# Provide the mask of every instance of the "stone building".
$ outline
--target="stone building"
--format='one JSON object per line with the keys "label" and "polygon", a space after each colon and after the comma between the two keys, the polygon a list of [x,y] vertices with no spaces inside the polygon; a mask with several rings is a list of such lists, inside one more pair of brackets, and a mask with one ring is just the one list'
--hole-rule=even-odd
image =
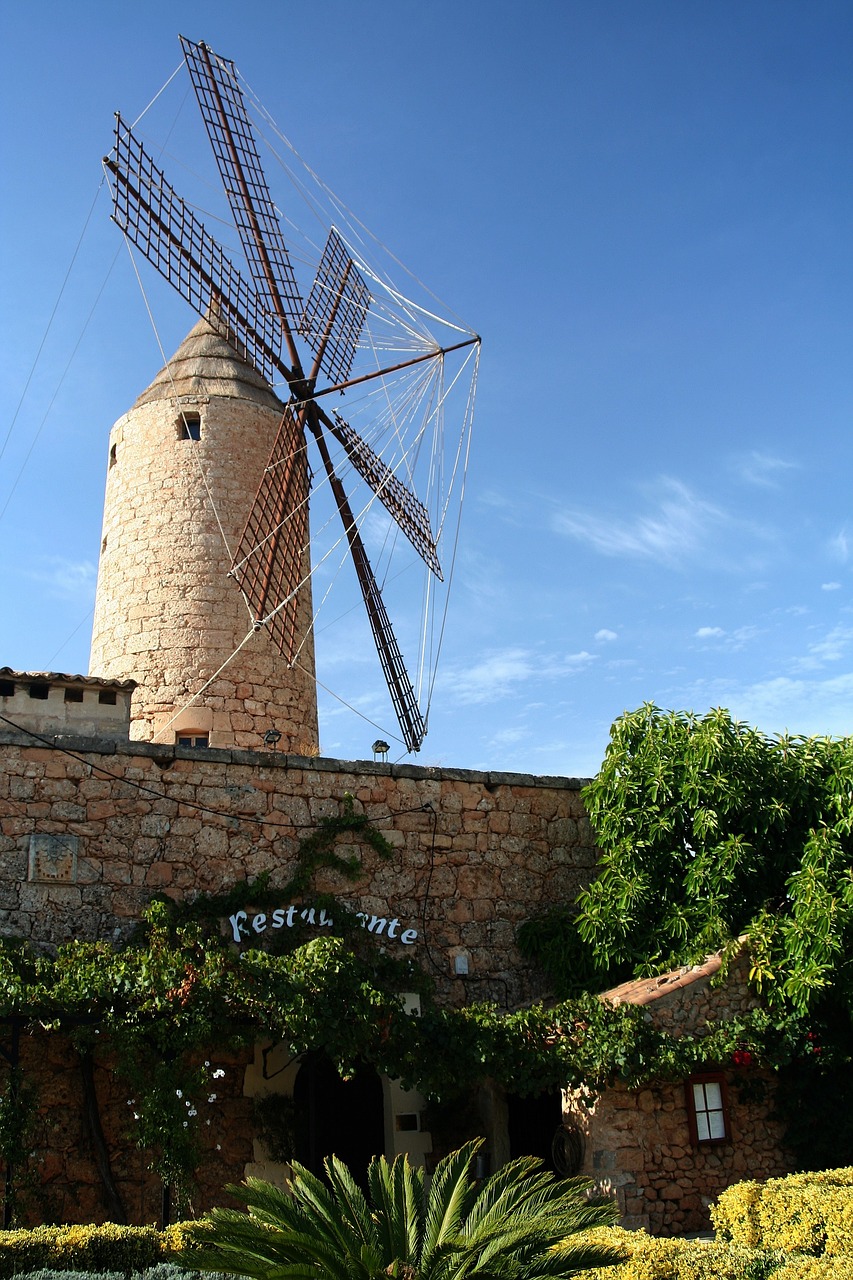
{"label": "stone building", "polygon": [[[578,1094],[566,1096],[566,1121],[583,1135],[584,1156],[578,1170],[592,1179],[600,1193],[616,1195],[624,1226],[646,1228],[654,1234],[673,1235],[708,1230],[708,1207],[726,1187],[739,1180],[780,1176],[794,1169],[793,1156],[784,1146],[784,1124],[774,1109],[775,1079],[771,1073],[757,1069],[745,1051],[735,1061],[694,1073],[685,1082],[652,1082],[640,1090],[614,1085],[597,1098],[590,1108]],[[755,1008],[760,1003],[748,984],[748,959],[744,951],[731,964],[723,984],[712,983],[721,970],[721,955],[708,956],[705,963],[622,984],[602,994],[601,1000],[642,1006],[653,1025],[676,1034],[700,1034],[706,1023],[731,1018]]]}
{"label": "stone building", "polygon": [[[362,851],[362,874],[353,884],[326,868],[317,876],[316,891],[333,893],[360,916],[379,945],[408,956],[434,976],[438,999],[453,1006],[486,999],[512,1010],[546,994],[541,977],[522,959],[516,929],[527,918],[574,897],[595,871],[596,853],[576,779],[327,759],[319,754],[307,549],[293,585],[304,635],[296,661],[285,665],[263,630],[254,630],[230,575],[227,549],[238,538],[284,406],[207,321],[200,321],[173,358],[110,434],[104,526],[89,677],[0,670],[0,787],[0,934],[51,948],[72,938],[125,940],[154,893],[189,899],[270,872],[274,885],[287,882],[301,835],[351,802],[381,829],[395,854],[388,862]],[[732,1080],[729,1154],[690,1144],[683,1087],[608,1092],[587,1122],[585,1169],[619,1196],[627,1220],[669,1232],[699,1224],[706,1195],[747,1172],[779,1172],[777,1132],[760,1139],[757,1115],[740,1106]],[[252,1130],[253,1101],[275,1093],[328,1122],[328,1150],[355,1134],[364,1149],[426,1161],[437,1152],[419,1093],[373,1073],[346,1093],[320,1061],[286,1061],[276,1043],[264,1042],[248,1055],[217,1050],[224,1075],[201,1169],[198,1210],[218,1199],[223,1185],[250,1172],[280,1178],[286,1172]],[[124,1140],[128,1100],[107,1059],[89,1062],[82,1076],[71,1069],[66,1045],[25,1028],[16,1049],[25,1072],[38,1081],[48,1110],[34,1161],[44,1202],[59,1221],[100,1220],[112,1213],[85,1115],[96,1100],[119,1194],[131,1221],[156,1220],[159,1191],[139,1152]],[[494,1164],[523,1151],[547,1151],[564,1109],[560,1094],[526,1101],[486,1091],[480,1115]],[[654,988],[654,1009],[677,1021],[687,991],[693,1018],[715,1001],[703,975]],[[290,902],[277,912],[222,921],[226,934],[288,927]]]}

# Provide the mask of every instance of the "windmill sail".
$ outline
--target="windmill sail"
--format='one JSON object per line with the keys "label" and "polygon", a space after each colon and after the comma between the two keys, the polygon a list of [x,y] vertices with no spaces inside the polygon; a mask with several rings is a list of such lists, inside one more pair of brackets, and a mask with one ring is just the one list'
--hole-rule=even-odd
{"label": "windmill sail", "polygon": [[307,341],[315,357],[312,376],[316,377],[322,370],[333,383],[345,381],[349,374],[370,303],[370,293],[338,233],[332,227],[299,327],[299,332]]}
{"label": "windmill sail", "polygon": [[[117,117],[115,148],[104,163],[112,179],[114,221],[166,279],[270,384],[278,373],[289,386],[290,398],[231,568],[257,626],[265,629],[290,664],[297,660],[300,644],[296,599],[309,566],[307,431],[316,442],[329,488],[341,520],[380,661],[407,750],[418,751],[427,728],[345,490],[329,450],[333,438],[355,473],[367,484],[437,580],[444,580],[427,507],[339,413],[327,414],[318,402],[321,397],[378,381],[384,398],[389,395],[386,377],[434,360],[442,370],[445,355],[480,343],[476,334],[442,347],[403,299],[399,334],[410,346],[395,347],[372,336],[370,348],[411,354],[384,367],[354,367],[374,299],[342,236],[332,226],[310,291],[304,305],[261,164],[234,64],[208,48],[180,38],[203,118],[249,266],[252,283],[247,282],[180,197],[122,119]],[[403,297],[390,289],[383,305],[395,307]],[[421,378],[413,395],[413,403],[430,380]],[[385,289],[381,279],[371,273],[372,289]],[[303,363],[297,343],[308,348]],[[321,374],[331,385],[316,386]],[[395,436],[399,440],[400,419],[395,419]],[[445,392],[436,400],[442,413]],[[430,308],[421,315],[436,320]]]}
{"label": "windmill sail", "polygon": [[303,304],[273,202],[267,184],[238,81],[234,63],[217,55],[203,43],[196,44],[180,36],[181,43],[200,109],[256,288],[270,310],[295,323],[300,317]]}
{"label": "windmill sail", "polygon": [[262,307],[255,292],[172,187],[123,119],[117,113],[114,150],[103,162],[113,178],[113,220],[168,282],[188,301],[201,317],[207,317],[230,343],[270,382],[280,366],[281,328],[279,321]]}

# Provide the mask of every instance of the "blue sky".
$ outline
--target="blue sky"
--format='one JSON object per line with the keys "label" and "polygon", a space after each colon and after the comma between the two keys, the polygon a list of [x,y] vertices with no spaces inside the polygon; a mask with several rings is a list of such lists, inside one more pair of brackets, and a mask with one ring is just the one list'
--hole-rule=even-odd
{"label": "blue sky", "polygon": [[[497,0],[296,4],[150,3],[35,3],[5,7],[0,28],[3,191],[0,218],[4,358],[0,380],[0,536],[0,666],[86,671],[108,431],[162,364],[135,280],[99,184],[116,108],[133,119],[179,64],[178,31],[230,57],[305,158],[401,259],[484,338],[473,449],[445,647],[420,763],[586,776],[598,768],[613,718],[644,701],[700,711],[719,704],[768,732],[848,733],[853,723],[851,238],[853,207],[853,9],[845,2],[614,0],[516,5]],[[322,751],[350,759],[368,755],[376,724],[394,730],[375,663],[352,635],[321,641],[321,679],[373,722],[322,694]],[[167,349],[177,347],[193,316],[163,292],[158,321]],[[186,164],[214,175],[213,161],[200,142]]]}

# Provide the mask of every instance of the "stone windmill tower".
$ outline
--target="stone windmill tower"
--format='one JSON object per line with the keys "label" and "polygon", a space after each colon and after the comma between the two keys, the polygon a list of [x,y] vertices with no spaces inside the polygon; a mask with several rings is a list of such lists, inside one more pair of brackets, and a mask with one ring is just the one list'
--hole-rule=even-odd
{"label": "stone windmill tower", "polygon": [[169,742],[184,738],[218,747],[262,748],[264,734],[272,728],[282,734],[280,749],[314,755],[319,751],[308,547],[302,549],[303,583],[296,596],[299,635],[305,637],[294,662],[288,665],[264,629],[255,631],[244,599],[229,577],[232,559],[285,409],[262,376],[206,320],[200,320],[170,361],[111,431],[102,541],[90,664],[93,675],[137,680],[132,708],[131,737]]}
{"label": "stone windmill tower", "polygon": [[[91,670],[138,680],[131,732],[138,737],[206,739],[212,745],[258,747],[271,729],[283,735],[282,750],[318,751],[307,503],[323,488],[345,557],[350,559],[405,751],[419,752],[428,724],[419,700],[432,694],[433,676],[423,672],[442,647],[433,605],[444,576],[438,550],[454,526],[448,516],[453,488],[462,502],[480,338],[469,329],[407,299],[331,225],[323,249],[311,238],[306,261],[317,264],[309,291],[303,293],[265,176],[235,66],[205,46],[180,37],[185,59],[251,277],[246,279],[167,180],[129,124],[117,115],[114,150],[104,160],[113,195],[113,220],[202,319],[178,352],[113,431]],[[390,554],[402,543],[426,574],[418,678],[411,680],[385,603]],[[456,442],[444,440],[445,406],[463,384],[446,363],[450,356],[474,363]],[[373,524],[382,564],[378,573],[361,529],[374,501],[382,510]],[[366,433],[347,420],[354,413],[366,421]],[[447,337],[439,342],[432,328],[444,326]],[[317,469],[308,472],[308,444]]]}

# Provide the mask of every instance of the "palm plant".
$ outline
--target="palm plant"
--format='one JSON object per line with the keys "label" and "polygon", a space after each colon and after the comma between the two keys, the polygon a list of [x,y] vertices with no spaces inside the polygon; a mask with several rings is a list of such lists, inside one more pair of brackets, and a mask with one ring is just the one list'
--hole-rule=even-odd
{"label": "palm plant", "polygon": [[368,1169],[369,1201],[343,1163],[333,1155],[325,1161],[328,1185],[296,1162],[287,1191],[255,1178],[229,1189],[248,1210],[215,1209],[191,1231],[191,1240],[201,1248],[187,1253],[187,1265],[267,1280],[410,1280],[533,1280],[574,1275],[577,1271],[619,1261],[619,1250],[584,1238],[586,1230],[611,1224],[617,1215],[613,1202],[586,1198],[587,1182],[577,1179],[558,1181],[535,1158],[516,1159],[479,1184],[471,1175],[480,1140],[469,1143],[440,1161],[430,1182],[402,1156],[389,1163],[383,1156],[373,1160]]}

